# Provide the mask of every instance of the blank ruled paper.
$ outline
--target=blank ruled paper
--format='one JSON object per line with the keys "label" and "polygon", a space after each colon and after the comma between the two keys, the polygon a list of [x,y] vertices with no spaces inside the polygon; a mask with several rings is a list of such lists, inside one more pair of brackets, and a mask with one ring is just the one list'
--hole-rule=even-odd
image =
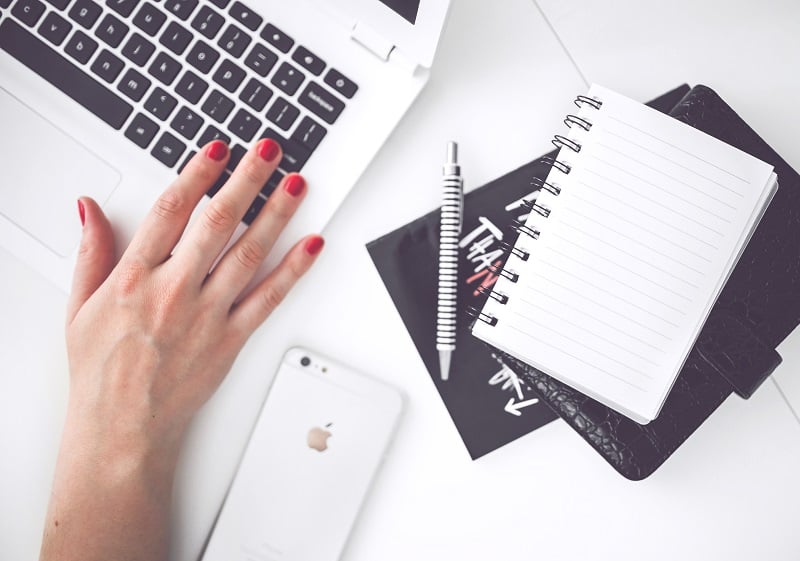
{"label": "blank ruled paper", "polygon": [[510,298],[505,305],[490,298],[482,311],[498,319],[495,326],[477,321],[473,334],[643,424],[656,417],[724,283],[777,187],[772,167],[687,125],[599,86],[593,86],[587,95],[603,102],[599,110],[585,104],[576,115],[593,124],[589,132],[573,126],[568,137],[582,146],[577,153],[564,146],[557,158],[572,167],[567,175],[554,167],[546,180],[562,188],[558,197],[544,190],[536,201],[551,212],[545,217],[533,211],[526,224],[540,232],[538,240],[522,235],[516,245],[531,256],[525,261],[510,255],[506,269],[520,274],[517,283],[501,277],[495,288]]}

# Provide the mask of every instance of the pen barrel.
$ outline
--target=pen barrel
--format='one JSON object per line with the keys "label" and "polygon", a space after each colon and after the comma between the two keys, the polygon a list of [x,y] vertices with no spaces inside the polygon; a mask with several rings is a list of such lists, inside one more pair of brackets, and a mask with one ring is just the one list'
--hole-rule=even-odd
{"label": "pen barrel", "polygon": [[451,351],[455,349],[456,333],[458,278],[459,250],[458,246],[461,228],[463,199],[462,178],[456,173],[445,174],[442,180],[443,194],[440,219],[439,266],[438,275],[437,326],[436,346],[438,351]]}

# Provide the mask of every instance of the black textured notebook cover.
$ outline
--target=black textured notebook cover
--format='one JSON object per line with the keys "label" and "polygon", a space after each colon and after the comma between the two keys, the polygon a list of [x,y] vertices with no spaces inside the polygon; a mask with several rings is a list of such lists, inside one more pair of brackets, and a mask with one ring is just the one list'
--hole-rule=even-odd
{"label": "black textured notebook cover", "polygon": [[773,165],[778,176],[778,191],[716,303],[658,418],[647,425],[640,425],[508,355],[500,358],[517,371],[540,397],[601,454],[616,470],[629,479],[640,480],[652,474],[732,392],[748,398],[781,361],[774,349],[800,322],[800,176],[782,159],[710,88],[698,85],[690,91],[669,114],[674,117]]}
{"label": "black textured notebook cover", "polygon": [[[511,371],[500,367],[490,348],[469,333],[471,319],[464,311],[468,305],[481,305],[483,297],[477,290],[480,285],[490,289],[497,276],[487,267],[502,266],[504,255],[497,234],[499,230],[505,241],[513,241],[513,233],[504,227],[512,220],[520,218],[526,211],[518,206],[506,211],[507,206],[534,192],[530,182],[532,177],[546,175],[550,166],[537,159],[467,194],[462,239],[470,241],[461,251],[459,274],[462,280],[458,294],[459,315],[456,350],[453,356],[450,380],[440,381],[438,358],[435,343],[439,217],[438,209],[368,244],[368,251],[404,323],[472,458],[477,458],[555,419],[553,411],[541,402],[531,403],[537,396]],[[689,91],[689,86],[681,86],[648,104],[666,113]],[[431,188],[437,188],[439,170],[431,170]],[[463,162],[463,170],[468,184],[470,162]]]}

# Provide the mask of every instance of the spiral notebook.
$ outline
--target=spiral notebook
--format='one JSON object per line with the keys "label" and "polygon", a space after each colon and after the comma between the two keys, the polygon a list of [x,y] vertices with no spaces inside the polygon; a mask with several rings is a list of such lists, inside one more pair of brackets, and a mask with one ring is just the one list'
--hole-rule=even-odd
{"label": "spiral notebook", "polygon": [[593,85],[587,95],[576,98],[578,112],[565,118],[570,133],[554,137],[559,152],[525,223],[518,226],[520,235],[473,329],[474,335],[643,425],[656,418],[712,307],[778,186],[773,167],[708,135],[601,86]]}

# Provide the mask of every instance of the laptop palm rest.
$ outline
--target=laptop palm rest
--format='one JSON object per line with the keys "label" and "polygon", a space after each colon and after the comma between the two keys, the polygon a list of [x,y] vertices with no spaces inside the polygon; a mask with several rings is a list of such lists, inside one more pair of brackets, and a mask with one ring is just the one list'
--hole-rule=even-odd
{"label": "laptop palm rest", "polygon": [[0,134],[0,152],[3,162],[3,178],[0,184],[0,214],[58,255],[64,257],[69,256],[76,248],[81,235],[76,202],[80,196],[90,196],[103,205],[119,183],[122,176],[117,171],[74,139],[63,132],[0,87],[0,113],[3,117],[3,130]]}

